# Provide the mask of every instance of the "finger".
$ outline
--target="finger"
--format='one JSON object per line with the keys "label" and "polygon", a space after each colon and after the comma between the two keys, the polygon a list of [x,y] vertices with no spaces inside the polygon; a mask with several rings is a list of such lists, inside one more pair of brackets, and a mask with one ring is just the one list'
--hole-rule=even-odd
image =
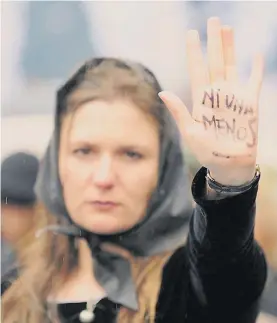
{"label": "finger", "polygon": [[187,126],[188,127],[191,122],[192,119],[190,114],[187,108],[181,100],[181,99],[174,94],[170,92],[166,91],[163,91],[158,94],[161,99],[164,103],[172,115],[180,131],[183,135],[186,131]]}
{"label": "finger", "polygon": [[199,35],[196,30],[191,30],[187,32],[186,39],[186,52],[188,71],[190,80],[193,102],[197,102],[198,96],[198,91],[206,87],[209,83],[208,72],[207,67],[205,63],[202,51],[201,46]]}
{"label": "finger", "polygon": [[223,26],[221,33],[222,37],[223,53],[225,69],[225,79],[228,81],[232,82],[236,82],[238,78],[236,62],[235,55],[234,33],[232,28],[228,26]]}
{"label": "finger", "polygon": [[249,92],[254,95],[256,100],[257,99],[260,93],[261,88],[262,84],[264,68],[264,60],[262,55],[260,54],[255,55],[255,56],[253,61],[251,74],[248,82]]}
{"label": "finger", "polygon": [[221,24],[219,18],[213,17],[208,20],[207,27],[207,47],[209,66],[210,78],[212,83],[218,82],[224,80],[225,71],[224,68],[224,63],[223,50],[221,32]]}

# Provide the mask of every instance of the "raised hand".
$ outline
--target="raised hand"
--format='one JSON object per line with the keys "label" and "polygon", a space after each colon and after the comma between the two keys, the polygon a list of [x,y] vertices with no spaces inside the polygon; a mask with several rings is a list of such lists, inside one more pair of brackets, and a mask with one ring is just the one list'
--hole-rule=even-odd
{"label": "raised hand", "polygon": [[221,26],[219,18],[209,18],[207,26],[207,33],[208,37],[207,48],[208,64],[205,63],[201,48],[198,32],[194,30],[188,31],[186,39],[187,60],[193,101],[193,110],[191,115],[182,101],[172,93],[162,91],[159,95],[173,115],[178,125],[184,139],[192,152],[201,164],[209,169],[214,179],[225,185],[240,185],[249,181],[253,178],[255,171],[258,137],[258,107],[263,71],[263,59],[259,54],[254,58],[251,75],[246,85],[239,82],[235,57],[234,37],[232,28]]}

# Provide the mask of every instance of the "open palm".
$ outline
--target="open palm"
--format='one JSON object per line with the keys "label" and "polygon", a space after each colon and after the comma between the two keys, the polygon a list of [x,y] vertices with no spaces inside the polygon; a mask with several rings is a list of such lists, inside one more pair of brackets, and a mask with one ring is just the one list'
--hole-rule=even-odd
{"label": "open palm", "polygon": [[207,44],[208,64],[205,63],[201,48],[199,36],[197,31],[192,30],[187,32],[187,57],[193,102],[192,116],[180,99],[170,92],[162,92],[158,94],[172,113],[186,142],[195,156],[202,165],[206,167],[222,182],[228,182],[227,175],[231,178],[240,176],[243,183],[253,176],[256,161],[258,132],[258,106],[263,70],[263,61],[261,56],[255,57],[250,78],[246,85],[241,84],[238,79],[235,55],[234,37],[232,27],[222,27],[219,18],[209,18],[207,29],[208,40]]}

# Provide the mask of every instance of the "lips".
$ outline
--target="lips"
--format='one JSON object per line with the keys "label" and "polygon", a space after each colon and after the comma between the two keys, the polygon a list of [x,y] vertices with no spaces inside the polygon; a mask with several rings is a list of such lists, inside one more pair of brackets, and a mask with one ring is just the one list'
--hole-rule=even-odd
{"label": "lips", "polygon": [[101,210],[111,210],[117,207],[120,204],[111,201],[107,201],[98,200],[90,202],[90,206],[91,205],[95,208]]}
{"label": "lips", "polygon": [[115,205],[113,206],[117,205],[117,203],[110,201],[99,201],[101,200],[97,201],[99,200],[91,202],[94,204],[101,205]]}

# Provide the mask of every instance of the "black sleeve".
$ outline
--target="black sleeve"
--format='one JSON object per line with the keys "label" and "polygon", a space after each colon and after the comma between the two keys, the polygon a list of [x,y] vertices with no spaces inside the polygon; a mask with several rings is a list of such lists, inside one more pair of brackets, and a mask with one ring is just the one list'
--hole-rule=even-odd
{"label": "black sleeve", "polygon": [[206,169],[202,168],[197,174],[193,182],[192,191],[196,205],[191,222],[187,248],[188,256],[190,281],[189,286],[188,309],[188,322],[192,323],[210,322],[217,323],[255,323],[259,308],[259,300],[265,285],[267,272],[264,254],[253,238],[253,234],[255,215],[255,202],[258,189],[258,178],[250,190],[236,196],[219,200],[205,200],[204,196],[206,181]]}
{"label": "black sleeve", "polygon": [[266,286],[262,297],[261,304],[261,311],[264,311],[263,312],[271,315],[277,317],[277,272],[272,269],[268,269],[268,274]]}

